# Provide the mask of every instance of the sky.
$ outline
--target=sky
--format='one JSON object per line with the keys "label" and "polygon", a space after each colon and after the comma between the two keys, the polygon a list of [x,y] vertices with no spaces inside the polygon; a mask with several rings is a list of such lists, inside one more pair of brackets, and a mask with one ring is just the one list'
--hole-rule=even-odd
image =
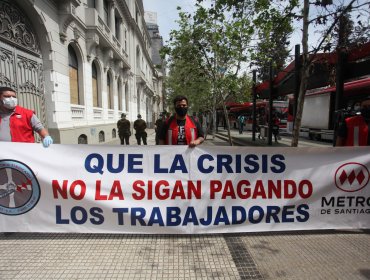
{"label": "sky", "polygon": [[178,13],[177,6],[181,7],[183,11],[190,12],[195,11],[195,0],[143,0],[144,10],[157,13],[157,19],[160,33],[164,40],[164,42],[169,40],[169,34],[172,29],[176,29],[178,26],[175,21],[178,19]]}

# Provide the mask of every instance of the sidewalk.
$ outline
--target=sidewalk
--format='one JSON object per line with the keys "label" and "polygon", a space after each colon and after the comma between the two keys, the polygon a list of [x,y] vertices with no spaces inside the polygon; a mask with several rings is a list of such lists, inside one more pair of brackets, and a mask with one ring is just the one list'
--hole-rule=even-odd
{"label": "sidewalk", "polygon": [[[262,139],[258,139],[257,132],[255,141],[252,140],[252,131],[243,131],[243,134],[239,134],[238,129],[231,129],[231,134],[233,145],[238,146],[265,146],[269,147],[267,138]],[[212,134],[208,134],[206,140],[204,143],[206,145],[229,146],[228,137],[228,132],[222,128],[219,128],[216,134],[214,140]],[[315,141],[303,138],[299,139],[298,147],[331,147],[333,143],[321,141]],[[291,147],[291,136],[283,133],[280,135],[281,139],[277,143],[273,141],[271,147]],[[155,129],[145,129],[148,135],[147,142],[148,145],[155,145]],[[104,143],[104,145],[120,145],[120,139],[117,137],[116,139],[110,142]],[[137,142],[134,133],[130,138],[130,146],[137,146]]]}
{"label": "sidewalk", "polygon": [[[248,131],[244,130],[242,134],[239,134],[239,131],[236,129],[231,129],[230,133],[232,138],[233,144],[237,146],[269,146],[267,136],[263,139],[258,139],[258,132],[255,136],[255,141],[252,140],[252,131]],[[329,142],[319,141],[315,141],[303,138],[299,138],[298,147],[329,147],[333,144]],[[281,139],[277,143],[274,141],[274,137],[272,137],[272,143],[271,147],[291,147],[291,141],[292,137],[282,131],[280,135]],[[222,128],[219,128],[216,136],[221,139],[228,142],[228,132]]]}
{"label": "sidewalk", "polygon": [[[210,279],[244,279],[299,280],[308,279],[329,280],[334,279],[363,280],[370,279],[370,231],[353,230],[345,231],[333,231],[314,231],[196,235],[145,235],[123,234],[27,233],[0,234],[0,248],[2,255],[0,270],[0,280],[23,279],[97,279]],[[205,145],[229,145],[225,141],[217,137],[212,141],[212,135],[208,135]],[[249,133],[237,134],[233,130],[232,134],[236,139],[249,143]],[[154,145],[154,130],[148,130],[148,144]],[[132,145],[136,145],[133,137],[131,137]],[[281,147],[285,141],[283,136]]]}

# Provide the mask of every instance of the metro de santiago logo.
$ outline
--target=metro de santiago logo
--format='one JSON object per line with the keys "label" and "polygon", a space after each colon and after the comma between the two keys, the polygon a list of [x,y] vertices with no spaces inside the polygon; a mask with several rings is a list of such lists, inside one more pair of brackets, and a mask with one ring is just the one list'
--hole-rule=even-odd
{"label": "metro de santiago logo", "polygon": [[358,191],[362,189],[367,185],[369,181],[370,175],[369,171],[366,166],[360,163],[353,162],[349,162],[342,165],[336,170],[335,174],[335,178],[334,178],[336,186],[341,190],[347,192],[354,192]]}
{"label": "metro de santiago logo", "polygon": [[40,196],[40,186],[32,170],[25,164],[19,161],[13,160],[0,160],[0,214],[11,215],[18,215],[23,214],[31,210],[38,203]]}

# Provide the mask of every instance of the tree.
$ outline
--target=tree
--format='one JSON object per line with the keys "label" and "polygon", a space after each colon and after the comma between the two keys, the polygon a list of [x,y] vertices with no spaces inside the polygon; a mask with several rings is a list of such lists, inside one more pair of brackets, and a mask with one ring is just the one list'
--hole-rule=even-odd
{"label": "tree", "polygon": [[[302,23],[302,48],[303,48],[299,90],[297,110],[293,133],[292,146],[297,146],[302,116],[304,100],[310,70],[313,64],[316,55],[319,51],[323,51],[328,44],[333,44],[331,35],[335,26],[344,15],[357,11],[358,25],[357,30],[362,31],[365,35],[367,29],[362,19],[368,20],[369,16],[369,1],[361,0],[340,0],[336,1],[324,0],[309,1],[287,0],[276,1],[260,0],[248,2],[249,14],[253,20],[255,31],[261,41],[256,49],[262,51],[254,54],[255,63],[262,65],[266,61],[271,60],[275,49],[273,37],[274,33],[279,34],[280,27],[284,30],[284,24],[288,23],[293,19]],[[310,47],[308,43],[309,35],[309,28],[313,27],[318,30],[322,30],[321,35],[317,42]],[[241,1],[237,0],[223,0],[221,5],[226,9],[231,9],[239,6]],[[244,18],[243,14],[236,13],[232,16]],[[310,6],[315,7],[313,15],[310,14]],[[255,57],[265,57],[259,61]]]}
{"label": "tree", "polygon": [[[363,24],[363,19],[368,19],[370,1],[360,0],[341,0],[335,1],[325,0],[318,0],[310,2],[306,0],[282,0],[278,1],[260,0],[214,0],[209,8],[201,5],[207,0],[197,0],[196,9],[193,17],[187,13],[185,18],[190,19],[187,23],[190,31],[188,39],[198,48],[200,56],[198,62],[200,68],[211,82],[213,89],[212,93],[213,100],[225,103],[226,98],[235,91],[232,87],[238,84],[239,73],[247,61],[253,59],[261,68],[267,61],[277,61],[276,57],[283,57],[286,49],[281,47],[287,42],[292,20],[302,22],[302,32],[301,76],[296,116],[293,132],[292,146],[297,146],[302,116],[304,100],[310,70],[315,59],[315,55],[320,51],[324,51],[333,43],[331,34],[338,23],[347,13],[359,12],[356,18],[359,19],[356,25],[359,32],[361,31],[365,40],[368,29],[368,25]],[[309,29],[314,28],[322,31],[316,43],[309,47]],[[181,30],[176,35],[175,43],[179,46],[183,39]],[[284,59],[275,64],[280,68]],[[314,6],[314,13],[310,13],[310,6]],[[227,108],[223,105],[225,116]],[[282,39],[281,45],[278,39]],[[168,49],[172,51],[174,46]],[[283,54],[279,54],[280,48]],[[255,39],[258,43],[253,44]]]}
{"label": "tree", "polygon": [[169,74],[166,83],[169,93],[167,97],[169,102],[168,104],[172,104],[172,99],[177,95],[186,95],[190,101],[192,111],[206,110],[209,109],[210,104],[211,85],[204,70],[201,59],[202,59],[199,49],[192,40],[192,31],[188,16],[184,13],[180,12],[180,19],[179,21],[180,29],[171,32],[170,47],[168,46],[164,47],[161,52],[162,56],[168,55],[169,65]]}
{"label": "tree", "polygon": [[258,78],[263,81],[269,79],[270,61],[276,73],[283,70],[290,51],[288,47],[290,43],[289,39],[293,30],[291,17],[281,13],[273,4],[263,9],[262,13],[260,13],[254,22],[258,28],[256,28],[257,43],[255,51],[251,52],[252,65],[256,65],[257,67]]}
{"label": "tree", "polygon": [[[350,12],[348,12],[341,15],[336,25],[333,30],[333,35],[332,33],[331,39],[323,49],[329,51],[333,45],[336,48],[341,48],[344,50],[348,50],[356,46],[366,43],[370,41],[370,22],[364,22],[359,19],[356,23],[352,19],[353,17]],[[357,18],[362,17],[359,15],[357,15]]]}
{"label": "tree", "polygon": [[[206,7],[201,5],[202,0],[198,0],[196,6],[196,10],[193,15],[181,12],[179,24],[180,28],[171,32],[172,40],[165,50],[165,53],[171,57],[171,63],[175,63],[172,69],[179,67],[179,61],[184,62],[188,65],[196,63],[200,72],[205,75],[206,79],[212,84],[211,98],[207,100],[213,100],[213,110],[215,113],[217,104],[222,105],[226,120],[228,120],[225,102],[231,95],[236,95],[245,83],[245,77],[241,78],[239,74],[243,63],[247,61],[247,57],[245,51],[249,44],[253,31],[248,15],[249,11],[248,6],[250,1],[235,1],[235,6],[228,7],[225,1],[221,0],[215,0],[211,7]],[[230,146],[232,145],[229,124],[227,123]],[[192,47],[189,49],[189,42]]]}
{"label": "tree", "polygon": [[[305,95],[310,69],[317,53],[325,48],[325,42],[330,42],[332,32],[339,22],[348,13],[361,10],[364,7],[370,8],[370,1],[361,1],[355,0],[347,1],[347,3],[343,2],[328,6],[324,4],[322,11],[317,13],[312,19],[309,18],[310,14],[310,4],[309,0],[304,0],[303,6],[301,14],[296,14],[295,17],[302,20],[302,44],[303,50],[302,57],[301,78],[298,97],[297,110],[293,131],[293,136],[291,146],[296,147],[298,146],[299,132],[300,131]],[[319,26],[325,25],[325,27],[319,40],[317,45],[313,46],[312,51],[309,50],[308,39],[309,34],[308,31],[311,24],[315,24]],[[322,6],[322,2],[318,1],[312,5],[318,6]]]}

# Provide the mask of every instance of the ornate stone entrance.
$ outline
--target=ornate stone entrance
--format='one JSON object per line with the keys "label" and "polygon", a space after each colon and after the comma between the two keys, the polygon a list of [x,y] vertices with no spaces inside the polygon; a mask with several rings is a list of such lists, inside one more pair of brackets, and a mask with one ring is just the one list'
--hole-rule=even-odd
{"label": "ornate stone entrance", "polygon": [[44,96],[44,84],[42,58],[36,35],[32,29],[32,25],[21,9],[17,7],[15,3],[7,0],[0,1],[0,86],[6,86],[14,88],[17,92],[19,105],[33,110],[43,123],[46,125],[46,120]]}

